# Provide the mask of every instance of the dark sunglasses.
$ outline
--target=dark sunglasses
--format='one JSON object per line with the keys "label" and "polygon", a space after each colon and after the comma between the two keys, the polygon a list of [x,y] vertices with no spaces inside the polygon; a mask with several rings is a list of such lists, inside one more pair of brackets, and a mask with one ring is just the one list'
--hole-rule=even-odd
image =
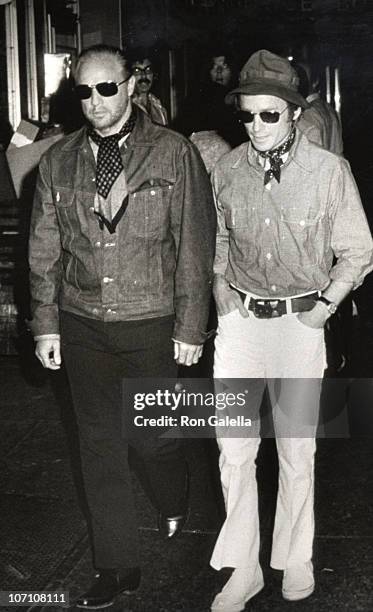
{"label": "dark sunglasses", "polygon": [[262,122],[267,123],[273,124],[278,122],[281,115],[286,111],[288,107],[284,107],[283,111],[263,111],[259,113],[253,113],[249,111],[237,110],[237,116],[239,120],[243,123],[253,123],[255,115],[259,115]]}
{"label": "dark sunglasses", "polygon": [[118,93],[118,89],[120,85],[128,81],[131,76],[130,74],[127,78],[120,82],[115,82],[111,81],[101,82],[94,85],[82,84],[75,86],[75,92],[77,96],[80,100],[85,100],[90,98],[92,94],[92,90],[95,89],[101,96],[106,97],[110,97],[115,95]]}

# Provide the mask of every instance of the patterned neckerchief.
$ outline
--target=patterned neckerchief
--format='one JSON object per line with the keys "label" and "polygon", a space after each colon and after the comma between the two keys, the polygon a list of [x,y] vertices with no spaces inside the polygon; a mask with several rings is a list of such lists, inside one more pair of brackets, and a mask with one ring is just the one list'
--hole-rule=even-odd
{"label": "patterned neckerchief", "polygon": [[276,179],[278,183],[280,183],[281,173],[281,167],[285,162],[284,156],[289,152],[293,144],[295,139],[296,131],[295,127],[293,127],[287,139],[281,145],[276,148],[269,151],[263,152],[259,151],[253,147],[260,157],[264,158],[265,160],[269,160],[270,165],[269,169],[265,171],[264,182],[265,186],[272,178]]}
{"label": "patterned neckerchief", "polygon": [[119,142],[122,138],[133,130],[136,119],[136,115],[134,111],[118,133],[104,137],[100,136],[91,126],[88,130],[88,135],[98,147],[96,166],[96,186],[98,194],[106,199],[110,191],[112,186],[123,169],[122,159],[119,148]]}

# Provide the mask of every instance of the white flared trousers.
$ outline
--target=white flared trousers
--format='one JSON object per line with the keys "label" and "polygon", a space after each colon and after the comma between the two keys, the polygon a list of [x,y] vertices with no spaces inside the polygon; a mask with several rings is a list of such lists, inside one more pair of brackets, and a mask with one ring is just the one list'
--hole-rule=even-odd
{"label": "white flared trousers", "polygon": [[[252,388],[258,414],[262,394],[257,392],[267,384],[271,401],[279,464],[279,479],[275,521],[272,544],[271,567],[281,569],[304,563],[311,559],[314,534],[314,467],[315,443],[322,378],[326,363],[324,331],[307,327],[292,314],[272,319],[243,318],[237,310],[220,317],[215,347],[214,379],[246,378],[248,392]],[[256,459],[260,441],[259,432],[259,420],[255,420],[247,437],[237,437],[237,431],[230,436],[229,430],[217,431],[220,459],[221,480],[226,509],[226,519],[219,534],[211,560],[211,566],[218,570],[224,567],[249,567],[258,565],[260,544],[256,471]]]}

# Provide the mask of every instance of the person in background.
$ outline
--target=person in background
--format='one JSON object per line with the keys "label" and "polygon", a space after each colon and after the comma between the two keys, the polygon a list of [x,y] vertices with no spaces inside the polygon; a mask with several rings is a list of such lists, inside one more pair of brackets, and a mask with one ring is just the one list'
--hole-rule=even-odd
{"label": "person in background", "polygon": [[318,76],[311,77],[311,69],[308,65],[296,64],[294,66],[300,80],[300,90],[308,103],[309,106],[303,112],[298,122],[298,128],[306,135],[309,140],[338,155],[343,155],[343,148],[342,127],[340,119],[334,107],[323,99],[320,94],[320,84]]}
{"label": "person in background", "polygon": [[91,588],[78,599],[77,607],[98,609],[110,606],[121,592],[136,590],[140,581],[140,562],[137,512],[134,503],[128,453],[134,447],[145,466],[157,504],[159,529],[165,539],[173,538],[185,524],[188,511],[188,475],[186,462],[179,440],[151,434],[132,440],[126,424],[133,418],[133,404],[123,401],[122,384],[125,378],[176,378],[179,364],[187,366],[197,363],[202,353],[210,302],[216,220],[210,182],[198,152],[190,142],[179,134],[153,123],[145,112],[131,102],[136,82],[123,51],[114,47],[99,45],[83,51],[78,60],[75,75],[75,93],[80,100],[87,125],[61,140],[47,151],[40,163],[32,215],[29,247],[32,329],[36,343],[36,355],[46,369],[59,370],[63,356],[69,380],[78,424],[83,475],[89,509],[96,576]]}
{"label": "person in background", "polygon": [[148,114],[153,122],[160,125],[168,125],[168,121],[167,110],[162,104],[159,98],[154,95],[151,91],[156,75],[154,65],[154,61],[152,58],[151,53],[144,49],[132,50],[131,57],[131,68],[132,74],[135,78],[135,88],[133,100],[142,110]]}
{"label": "person in background", "polygon": [[211,60],[209,71],[211,82],[226,88],[230,86],[233,76],[233,68],[229,58],[225,53],[221,55],[212,55]]}
{"label": "person in background", "polygon": [[[309,104],[308,108],[304,109],[298,121],[298,127],[310,141],[338,155],[343,155],[342,125],[339,117],[333,106],[324,100],[320,94],[320,83],[319,74],[306,63],[292,63],[299,78],[299,90]],[[327,340],[326,344],[328,353],[328,368],[327,375],[335,375],[348,367],[350,358],[353,319],[352,298],[351,294],[343,302],[336,315],[326,325],[325,332]],[[354,295],[359,295],[359,291]]]}
{"label": "person in background", "polygon": [[260,542],[256,472],[256,458],[260,441],[259,407],[266,385],[270,395],[279,464],[279,482],[270,566],[283,571],[282,594],[286,600],[297,601],[310,596],[315,588],[312,558],[314,534],[314,464],[321,384],[326,364],[324,325],[351,290],[359,286],[373,266],[373,242],[348,161],[309,141],[297,127],[297,119],[308,104],[298,90],[299,79],[289,61],[266,50],[260,50],[252,55],[242,68],[239,86],[229,93],[227,101],[235,105],[251,142],[239,146],[218,161],[211,175],[218,217],[217,245],[214,267],[214,294],[218,315],[218,326],[215,344],[214,377],[229,386],[229,379],[245,379],[252,427],[217,427],[222,485],[226,508],[226,518],[218,537],[211,560],[214,569],[233,568],[233,573],[212,604],[211,612],[241,612],[251,598],[263,588],[264,581],[259,559]]}
{"label": "person in background", "polygon": [[236,146],[248,138],[234,115],[232,109],[225,104],[225,97],[236,81],[236,71],[234,62],[230,54],[220,47],[210,52],[203,67],[200,85],[184,102],[176,128],[187,136],[195,133],[213,131],[230,147]]}

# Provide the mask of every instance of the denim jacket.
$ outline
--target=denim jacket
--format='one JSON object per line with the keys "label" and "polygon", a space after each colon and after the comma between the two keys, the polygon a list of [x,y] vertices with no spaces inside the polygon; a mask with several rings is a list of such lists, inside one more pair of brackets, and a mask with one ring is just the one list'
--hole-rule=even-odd
{"label": "denim jacket", "polygon": [[59,308],[86,317],[106,321],[132,320],[175,315],[174,339],[194,344],[203,343],[209,307],[216,228],[216,220],[210,182],[196,148],[182,136],[166,128],[156,125],[139,109],[135,128],[121,148],[129,196],[128,206],[113,235],[100,228],[94,211],[95,187],[95,162],[85,127],[61,140],[50,148],[41,159],[32,215],[30,241],[30,277],[33,319],[31,326],[35,335],[59,333]]}

